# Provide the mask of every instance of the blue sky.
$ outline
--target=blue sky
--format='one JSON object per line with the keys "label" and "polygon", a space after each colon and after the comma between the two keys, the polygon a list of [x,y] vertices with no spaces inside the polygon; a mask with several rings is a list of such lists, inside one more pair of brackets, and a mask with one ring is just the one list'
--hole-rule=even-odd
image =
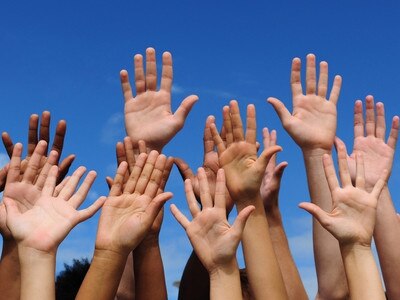
{"label": "blue sky", "polygon": [[[237,99],[243,109],[249,102],[256,105],[260,138],[263,125],[277,130],[279,143],[285,149],[279,156],[279,161],[287,160],[289,165],[285,172],[280,204],[292,249],[309,294],[314,295],[316,288],[311,239],[311,218],[297,207],[297,203],[309,199],[300,151],[283,129],[272,108],[265,101],[268,96],[276,96],[291,108],[289,78],[291,61],[296,55],[304,60],[307,53],[315,53],[318,60],[325,60],[329,63],[331,80],[336,73],[343,76],[343,87],[338,106],[338,133],[351,149],[353,136],[352,119],[354,101],[371,94],[385,103],[388,127],[393,115],[400,114],[400,101],[397,91],[400,81],[400,63],[398,57],[400,50],[400,4],[396,1],[319,1],[130,1],[66,1],[59,3],[52,1],[3,1],[0,6],[0,96],[2,107],[0,130],[9,132],[15,141],[26,143],[29,114],[51,110],[54,129],[56,120],[65,119],[68,125],[64,154],[74,153],[78,156],[73,166],[84,165],[98,172],[98,178],[87,201],[91,203],[97,196],[108,194],[104,178],[115,170],[114,145],[124,137],[123,118],[123,100],[119,84],[119,71],[124,68],[132,72],[133,54],[143,53],[148,46],[156,47],[158,59],[165,50],[172,52],[174,63],[174,85],[173,108],[188,94],[197,94],[200,98],[189,116],[183,129],[165,149],[166,154],[184,158],[195,170],[202,162],[202,134],[205,118],[212,113],[220,123],[222,106],[232,99]],[[171,284],[179,278],[190,251],[189,243],[183,231],[168,212],[164,221],[161,240],[170,298],[175,298],[177,291]],[[97,217],[77,227],[60,247],[57,269],[73,258],[92,255]],[[183,186],[176,168],[172,173],[168,188],[175,196],[171,201],[186,209]],[[397,209],[400,208],[399,200],[400,163],[397,154],[390,185]],[[5,150],[0,150],[3,164]]]}

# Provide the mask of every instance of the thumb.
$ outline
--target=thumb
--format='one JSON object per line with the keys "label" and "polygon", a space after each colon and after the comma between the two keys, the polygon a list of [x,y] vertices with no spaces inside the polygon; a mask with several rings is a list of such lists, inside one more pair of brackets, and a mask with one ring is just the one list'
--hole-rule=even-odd
{"label": "thumb", "polygon": [[281,122],[285,128],[285,124],[289,121],[290,116],[291,118],[291,113],[290,113],[282,102],[278,99],[273,97],[269,97],[267,100],[267,102],[271,104],[276,112],[281,121]]}
{"label": "thumb", "polygon": [[183,100],[181,104],[176,111],[175,110],[174,116],[178,121],[182,128],[186,118],[191,110],[193,106],[197,101],[198,100],[198,96],[194,95],[190,95]]}
{"label": "thumb", "polygon": [[279,146],[273,146],[266,149],[264,150],[259,157],[256,162],[257,169],[259,170],[261,174],[264,174],[266,168],[270,160],[275,153],[282,151],[282,148]]}
{"label": "thumb", "polygon": [[194,176],[193,172],[190,168],[188,164],[182,159],[178,158],[175,157],[174,160],[175,165],[176,165],[181,176],[183,180],[190,179],[192,179]]}
{"label": "thumb", "polygon": [[327,225],[330,223],[330,219],[327,213],[318,206],[312,203],[308,202],[303,202],[299,204],[299,207],[305,210],[311,214],[315,219],[317,219],[320,224],[326,229]]}
{"label": "thumb", "polygon": [[232,228],[235,232],[241,236],[247,221],[252,212],[256,209],[255,208],[253,205],[250,205],[241,210],[237,217],[232,226]]}

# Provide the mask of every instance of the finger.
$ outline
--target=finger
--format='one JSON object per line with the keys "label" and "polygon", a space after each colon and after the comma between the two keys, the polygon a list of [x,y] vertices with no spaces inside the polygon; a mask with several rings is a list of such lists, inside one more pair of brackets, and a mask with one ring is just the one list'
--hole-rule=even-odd
{"label": "finger", "polygon": [[330,155],[326,154],[324,154],[322,159],[323,161],[324,170],[326,179],[327,179],[328,185],[330,189],[331,193],[336,189],[339,188],[339,183],[336,174],[335,169],[333,163],[332,157]]}
{"label": "finger", "polygon": [[37,145],[30,159],[29,159],[27,167],[23,175],[22,181],[28,183],[33,183],[36,178],[39,174],[39,171],[41,167],[41,162],[47,148],[47,142],[42,140],[41,139]]}
{"label": "finger", "polygon": [[72,164],[75,159],[75,155],[71,154],[63,160],[61,161],[63,162],[59,163],[59,172],[57,180],[58,183],[61,182],[68,173],[70,168]]}
{"label": "finger", "polygon": [[203,139],[204,153],[204,157],[209,153],[214,152],[214,141],[212,137],[210,126],[210,124],[215,123],[215,119],[214,116],[208,116],[206,120],[204,131]]}
{"label": "finger", "polygon": [[366,128],[366,132],[367,136],[370,135],[376,136],[375,135],[375,120],[374,101],[373,96],[369,95],[366,98],[366,122],[365,124]]}
{"label": "finger", "polygon": [[234,100],[233,99],[230,103],[230,111],[232,124],[233,138],[234,142],[244,141],[244,137],[243,126],[240,114],[239,105],[238,107],[238,102]]}
{"label": "finger", "polygon": [[386,129],[385,113],[384,109],[384,105],[382,102],[378,102],[377,104],[376,102],[376,115],[377,113],[376,120],[376,137],[382,139],[380,140],[385,141]]}
{"label": "finger", "polygon": [[318,206],[312,203],[307,202],[303,202],[299,204],[299,207],[305,210],[311,214],[325,229],[327,225],[330,224],[330,218],[328,214]]}
{"label": "finger", "polygon": [[90,189],[96,178],[97,174],[95,171],[90,171],[86,176],[84,180],[79,188],[73,196],[69,199],[69,204],[76,209],[77,208],[81,205],[86,198],[90,190]]}
{"label": "finger", "polygon": [[68,201],[72,196],[75,192],[76,188],[78,185],[81,178],[86,171],[86,167],[80,166],[82,167],[77,168],[70,178],[67,183],[64,187],[60,192],[58,196],[66,201]]}
{"label": "finger", "polygon": [[0,193],[4,191],[5,185],[7,179],[7,175],[9,167],[9,163],[2,168],[0,170]]}
{"label": "finger", "polygon": [[45,153],[47,153],[48,149],[48,146],[50,138],[50,124],[51,116],[49,111],[44,111],[42,114],[41,120],[40,123],[39,136],[39,140],[43,140],[46,141],[46,149]]}
{"label": "finger", "polygon": [[269,148],[270,142],[270,136],[269,129],[265,127],[262,132],[263,134],[263,143],[264,149],[265,149]]}
{"label": "finger", "polygon": [[354,109],[354,136],[355,138],[360,137],[364,137],[364,127],[363,110],[362,101],[358,100],[355,102]]}
{"label": "finger", "polygon": [[264,148],[264,150],[259,157],[256,162],[258,171],[261,173],[259,174],[264,174],[266,168],[272,156],[276,153],[282,151],[282,148],[279,146],[273,146],[265,150]]}
{"label": "finger", "polygon": [[341,182],[343,187],[349,186],[352,185],[351,177],[350,174],[347,161],[347,153],[345,144],[340,141],[337,138],[335,141],[338,154],[338,158],[339,172]]}
{"label": "finger", "polygon": [[356,187],[364,190],[365,188],[365,180],[364,161],[361,153],[357,153],[356,156]]}
{"label": "finger", "polygon": [[291,85],[292,95],[294,99],[297,96],[302,94],[301,75],[301,60],[298,58],[294,58],[292,62],[291,73]]}
{"label": "finger", "polygon": [[145,194],[152,198],[154,198],[157,194],[158,190],[159,190],[163,175],[163,173],[167,159],[165,155],[161,154],[157,156],[157,158],[154,165],[154,169],[152,171],[144,193]]}
{"label": "finger", "polygon": [[379,179],[375,185],[371,193],[376,199],[378,199],[382,190],[385,186],[387,184],[388,176],[389,178],[389,173],[387,169],[384,169]]}
{"label": "finger", "polygon": [[106,176],[106,182],[109,189],[110,191],[114,183],[113,179],[109,176]]}
{"label": "finger", "polygon": [[124,193],[128,193],[131,194],[134,192],[140,176],[145,165],[148,156],[146,153],[142,153],[137,157],[135,165],[132,172],[131,173],[128,180],[125,185],[124,192]]}
{"label": "finger", "polygon": [[[42,190],[43,187],[49,172],[52,166],[57,164],[58,156],[58,152],[54,150],[52,150],[49,155],[39,175],[36,180],[35,184],[38,189],[41,190]],[[29,160],[31,161],[33,157],[32,155],[32,158]]]}
{"label": "finger", "polygon": [[2,138],[3,144],[6,150],[9,157],[11,158],[14,146],[14,145],[11,138],[7,132],[3,132],[2,134]]}
{"label": "finger", "polygon": [[163,65],[162,68],[161,89],[169,93],[171,92],[172,85],[173,79],[173,71],[172,58],[171,53],[167,52],[164,52],[162,56],[162,61]]}
{"label": "finger", "polygon": [[32,114],[30,117],[29,121],[28,138],[27,156],[30,157],[34,150],[38,142],[38,128],[39,116],[36,114]]}
{"label": "finger", "polygon": [[138,143],[138,148],[139,152],[138,152],[134,149],[136,155],[138,155],[142,153],[146,153],[146,154],[150,152],[147,148],[146,146],[146,142],[142,140],[139,140]]}
{"label": "finger", "polygon": [[281,121],[282,125],[286,128],[291,117],[292,117],[291,113],[290,113],[282,102],[276,98],[273,98],[271,97],[267,99],[268,103],[269,103],[272,105],[278,116]]}
{"label": "finger", "polygon": [[124,147],[125,151],[124,151],[126,156],[126,160],[128,164],[129,170],[129,172],[132,172],[135,165],[135,157],[132,140],[131,139],[130,137],[125,137],[124,140]]}
{"label": "finger", "polygon": [[340,95],[340,94],[342,82],[342,77],[338,75],[337,74],[334,78],[333,86],[329,97],[329,101],[333,102],[336,106]]}
{"label": "finger", "polygon": [[[223,141],[225,146],[227,146],[226,135],[226,131],[224,125],[222,125],[221,129],[219,135],[220,133],[220,136]],[[215,125],[215,120],[214,123]]]}
{"label": "finger", "polygon": [[320,63],[320,71],[318,83],[318,95],[321,97],[326,99],[327,92],[328,86],[328,63],[324,61],[323,61],[321,62]]}
{"label": "finger", "polygon": [[173,204],[171,204],[170,209],[172,214],[181,226],[186,230],[187,227],[189,226],[190,222],[178,208]]}
{"label": "finger", "polygon": [[225,174],[223,169],[219,169],[217,173],[217,174],[214,199],[214,206],[219,208],[223,210],[225,216],[226,214],[226,181]]}
{"label": "finger", "polygon": [[176,111],[175,110],[174,117],[178,122],[180,128],[182,128],[185,121],[193,106],[197,101],[198,100],[198,96],[194,95],[190,95],[183,100],[181,104]]}
{"label": "finger", "polygon": [[51,167],[49,172],[42,190],[42,195],[47,196],[53,196],[55,191],[57,176],[58,170],[58,166],[55,165],[51,166]]}
{"label": "finger", "polygon": [[116,147],[116,153],[117,165],[118,165],[123,161],[127,161],[125,150],[124,146],[122,142],[117,142]]}
{"label": "finger", "polygon": [[140,95],[146,91],[146,82],[143,64],[143,56],[137,53],[134,57],[134,69],[135,79],[136,95]]}
{"label": "finger", "polygon": [[229,106],[224,106],[223,109],[223,127],[225,136],[226,146],[229,147],[234,141],[233,135],[232,118]]}
{"label": "finger", "polygon": [[88,219],[94,215],[104,204],[107,198],[104,196],[102,196],[93,203],[93,204],[86,208],[79,211],[78,212],[79,214],[78,223],[82,222]]}
{"label": "finger", "polygon": [[70,178],[70,176],[68,176],[64,178],[55,188],[53,194],[54,197],[57,197],[61,191],[65,186]]}
{"label": "finger", "polygon": [[[133,99],[132,89],[130,84],[128,72],[125,70],[121,70],[120,73],[120,78],[121,86],[125,103],[128,101]],[[136,86],[137,94],[141,94],[138,91],[138,81],[136,78],[136,71],[137,73],[136,66],[136,55],[135,57],[135,82]],[[144,87],[144,80],[143,78],[142,84]],[[139,85],[140,87],[140,83],[139,81]]]}
{"label": "finger", "polygon": [[52,150],[54,150],[58,152],[59,154],[58,158],[60,158],[62,153],[66,132],[67,126],[66,128],[66,123],[64,120],[60,120],[57,125],[56,130],[56,131],[52,147]]}
{"label": "finger", "polygon": [[190,179],[186,179],[185,182],[185,192],[186,198],[191,215],[195,218],[200,211],[196,197],[194,193],[193,187],[192,183]]}
{"label": "finger", "polygon": [[215,123],[214,123],[210,125],[210,127],[213,139],[217,149],[218,155],[219,156],[224,152],[226,148],[224,143],[217,130]]}
{"label": "finger", "polygon": [[135,193],[143,194],[145,191],[151,177],[151,175],[155,167],[155,164],[159,155],[157,151],[153,150],[154,151],[151,151],[147,158],[146,162],[143,168],[135,188]]}
{"label": "finger", "polygon": [[316,90],[316,62],[315,64],[316,59],[314,54],[308,54],[307,56],[306,75],[306,93],[309,94],[315,94]]}
{"label": "finger", "polygon": [[256,208],[252,205],[249,205],[240,211],[237,217],[232,226],[232,229],[239,235],[237,236],[241,236],[245,227],[247,221],[250,216],[255,209]]}
{"label": "finger", "polygon": [[198,168],[197,177],[199,181],[200,195],[201,202],[203,209],[206,208],[210,208],[214,206],[212,196],[211,196],[209,187],[207,177],[203,168]]}
{"label": "finger", "polygon": [[194,174],[187,163],[183,160],[179,158],[174,158],[174,162],[177,167],[180,174],[183,180],[190,179],[194,178]]}
{"label": "finger", "polygon": [[162,179],[160,185],[158,194],[159,193],[164,192],[165,187],[170,175],[174,162],[174,158],[172,157],[168,157],[166,162],[164,170],[162,175]]}
{"label": "finger", "polygon": [[154,48],[147,48],[146,51],[146,78],[145,76],[146,82],[146,90],[153,91],[155,91],[157,87],[157,75],[156,60],[156,56]]}
{"label": "finger", "polygon": [[253,144],[257,143],[256,142],[256,134],[257,136],[256,127],[256,115],[255,106],[251,104],[247,106],[247,111],[246,130],[246,135],[245,133],[246,138],[246,142]]}
{"label": "finger", "polygon": [[128,166],[126,162],[121,162],[121,163],[118,167],[113,181],[113,185],[111,187],[109,194],[109,196],[118,196],[122,194],[122,187],[123,185],[126,172],[127,172]]}
{"label": "finger", "polygon": [[172,198],[173,194],[169,192],[165,192],[158,195],[153,199],[151,201],[147,207],[145,211],[149,216],[149,218],[151,222],[150,224],[152,224],[160,212],[165,202]]}
{"label": "finger", "polygon": [[395,149],[398,137],[399,125],[399,118],[400,117],[397,116],[393,117],[391,129],[389,135],[387,142],[387,145],[393,149]]}
{"label": "finger", "polygon": [[285,161],[283,162],[282,162],[275,167],[273,176],[276,178],[280,185],[280,182],[282,178],[285,169],[288,165],[289,164]]}

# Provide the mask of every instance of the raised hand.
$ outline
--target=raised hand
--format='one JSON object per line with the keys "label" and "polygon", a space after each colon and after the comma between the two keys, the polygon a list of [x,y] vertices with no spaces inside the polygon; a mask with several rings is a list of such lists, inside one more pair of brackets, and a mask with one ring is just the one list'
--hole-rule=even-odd
{"label": "raised hand", "polygon": [[164,52],[162,58],[163,65],[160,88],[157,92],[157,74],[155,50],[149,47],[146,51],[146,72],[144,72],[143,63],[143,57],[137,53],[134,58],[136,96],[133,95],[127,71],[123,69],[120,74],[122,88],[125,101],[125,125],[127,134],[135,144],[140,140],[144,140],[149,148],[161,152],[162,148],[170,141],[183,126],[186,118],[192,108],[198,97],[194,95],[189,96],[183,100],[175,113],[171,113],[171,92],[173,75],[172,58],[170,52]]}
{"label": "raised hand", "polygon": [[364,246],[370,246],[375,225],[377,202],[379,195],[386,183],[388,172],[385,168],[379,179],[369,194],[365,189],[364,163],[362,154],[356,154],[356,173],[355,184],[353,187],[347,163],[347,157],[345,145],[341,143],[338,147],[338,155],[339,171],[342,187],[340,187],[333,164],[332,158],[327,154],[323,156],[325,174],[332,196],[332,210],[329,214],[313,203],[300,203],[300,207],[312,214],[320,223],[326,229],[338,240],[341,245],[352,245],[356,244]]}
{"label": "raised hand", "polygon": [[220,165],[225,171],[228,190],[235,202],[245,199],[253,198],[260,193],[260,188],[263,176],[267,165],[272,156],[282,148],[278,146],[273,146],[263,151],[257,158],[256,132],[256,118],[254,105],[247,106],[247,122],[246,133],[243,132],[243,126],[237,101],[232,100],[229,107],[225,106],[223,110],[226,142],[223,141],[216,128],[215,124],[211,124],[211,131],[218,153]]}
{"label": "raised hand", "polygon": [[[363,118],[363,106],[361,100],[355,101],[354,112],[354,140],[353,153],[348,158],[349,169],[353,181],[355,180],[356,172],[356,157],[357,153],[361,153],[363,157],[365,170],[365,183],[367,189],[372,189],[381,176],[384,169],[388,170],[389,174],[392,168],[395,149],[398,137],[399,125],[399,116],[393,117],[391,129],[387,140],[385,143],[386,133],[386,129],[384,104],[379,102],[374,106],[374,98],[370,95],[366,97],[366,119]],[[337,143],[342,143],[338,138]]]}
{"label": "raised hand", "polygon": [[[206,175],[208,180],[208,184],[211,194],[215,194],[215,190],[217,173],[220,167],[219,163],[218,154],[215,150],[215,146],[210,127],[215,121],[215,119],[213,116],[209,116],[206,120],[204,131],[203,140],[204,149],[203,164],[202,168],[204,169]],[[190,179],[192,183],[194,193],[197,199],[200,200],[200,188],[199,184],[198,175],[195,175],[187,163],[183,160],[179,158],[174,158],[174,161],[181,175],[184,180]],[[226,195],[227,213],[229,214],[233,207],[233,202],[227,190]]]}
{"label": "raised hand", "polygon": [[171,210],[174,216],[185,230],[197,255],[210,274],[218,269],[236,260],[236,252],[247,219],[254,209],[254,206],[249,206],[242,210],[231,227],[226,218],[225,178],[224,171],[220,169],[217,175],[217,181],[214,196],[212,195],[208,185],[207,177],[203,168],[198,168],[198,180],[199,180],[202,209],[201,211],[198,205],[190,179],[185,180],[185,189],[188,205],[193,218],[191,222],[183,215],[175,205],[171,205]]}
{"label": "raised hand", "polygon": [[163,192],[157,195],[162,180],[167,158],[163,155],[159,155],[157,151],[153,151],[148,155],[143,153],[138,156],[135,166],[131,173],[128,182],[124,185],[124,179],[128,166],[127,162],[122,162],[119,166],[109,195],[103,207],[99,223],[96,244],[96,250],[105,250],[126,255],[137,246],[148,232],[165,202],[172,197],[172,194]]}
{"label": "raised hand", "polygon": [[[38,136],[39,116],[35,114],[31,115],[29,121],[28,139],[27,156],[21,163],[21,176],[22,176],[27,166],[29,160],[33,153],[38,141],[42,140],[47,143],[44,156],[42,160],[39,168],[42,168],[45,164],[48,151],[48,146],[50,138],[49,136],[50,126],[50,112],[44,110],[40,123],[39,134]],[[59,165],[59,173],[57,181],[58,183],[62,181],[68,172],[69,169],[75,158],[75,155],[70,155],[67,157],[59,164],[60,159],[63,148],[64,140],[66,132],[66,122],[62,120],[57,123],[52,149],[58,153],[57,160],[55,163]],[[11,138],[7,132],[3,132],[2,137],[3,143],[10,158],[11,158],[14,146]],[[4,190],[4,185],[0,184],[0,190]]]}
{"label": "raised hand", "polygon": [[[260,191],[261,195],[266,211],[272,211],[278,208],[278,196],[280,188],[281,181],[283,173],[288,164],[287,162],[282,162],[276,165],[276,156],[278,155],[273,155],[269,161],[265,170],[264,176],[261,185]],[[275,129],[269,132],[268,128],[263,128],[263,139],[264,149],[267,149],[276,145],[277,139],[277,135]]]}
{"label": "raised hand", "polygon": [[291,114],[283,103],[278,99],[270,97],[267,101],[273,106],[279,117],[285,129],[303,151],[319,149],[331,151],[333,144],[336,131],[337,117],[337,112],[336,107],[340,91],[342,81],[340,76],[335,76],[333,86],[328,100],[327,101],[328,81],[328,64],[324,61],[320,63],[320,71],[318,83],[316,77],[315,56],[312,54],[307,55],[306,80],[306,94],[303,93],[300,74],[301,70],[301,63],[299,58],[293,58],[291,76],[291,85],[293,100],[293,111]]}
{"label": "raised hand", "polygon": [[6,188],[4,192],[4,201],[7,213],[7,225],[13,237],[19,245],[55,255],[58,246],[74,226],[92,216],[105,201],[101,198],[87,208],[79,211],[76,210],[83,202],[96,176],[95,172],[89,172],[80,188],[75,192],[77,186],[85,171],[84,166],[77,169],[56,197],[53,196],[56,185],[58,167],[54,165],[43,168],[35,184],[37,165],[46,147],[45,141],[38,144],[41,149],[32,155],[32,163],[29,163],[21,181],[20,176],[22,144],[15,144],[7,178]]}

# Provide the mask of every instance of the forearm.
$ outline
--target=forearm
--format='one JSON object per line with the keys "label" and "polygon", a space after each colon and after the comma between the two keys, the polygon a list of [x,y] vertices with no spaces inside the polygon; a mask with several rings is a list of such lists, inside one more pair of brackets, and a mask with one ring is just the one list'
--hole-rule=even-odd
{"label": "forearm", "polygon": [[134,300],[135,298],[135,286],[134,269],[133,271],[134,265],[133,256],[132,251],[128,256],[122,276],[118,287],[115,299],[118,300]]}
{"label": "forearm", "polygon": [[95,250],[92,262],[88,272],[78,292],[76,299],[88,300],[93,299],[97,300],[108,299],[113,299],[115,296],[126,262],[128,254],[124,255],[115,252],[103,250]]}
{"label": "forearm", "polygon": [[370,247],[358,245],[341,246],[341,253],[347,277],[350,295],[350,299],[369,299],[373,300],[386,299],[378,269],[373,257]]}
{"label": "forearm", "polygon": [[187,299],[194,300],[208,299],[209,296],[210,284],[209,274],[200,261],[194,251],[189,258],[184,270],[182,276],[179,288],[179,293],[178,300],[185,300]]}
{"label": "forearm", "polygon": [[164,271],[163,264],[158,239],[144,239],[139,246],[133,251],[135,264],[134,263],[135,283],[135,295],[136,299],[167,299]]}
{"label": "forearm", "polygon": [[238,300],[242,299],[240,276],[238,266],[235,258],[229,265],[219,268],[210,274],[210,300],[227,299]]}
{"label": "forearm", "polygon": [[18,248],[21,270],[21,299],[41,299],[39,300],[55,299],[55,254],[45,253],[31,248],[27,248],[19,246]]}
{"label": "forearm", "polygon": [[18,254],[18,250],[17,245],[14,240],[4,240],[2,254],[0,264],[0,291],[2,291],[0,294],[0,299],[8,299],[6,300],[20,299],[21,279],[20,264]]}
{"label": "forearm", "polygon": [[383,190],[378,201],[376,222],[374,232],[374,238],[377,249],[387,294],[389,299],[400,299],[400,288],[399,284],[400,272],[400,227],[398,224],[398,219],[391,197],[388,187],[386,186]]}
{"label": "forearm", "polygon": [[290,251],[289,244],[283,226],[281,215],[277,206],[276,209],[266,210],[266,214],[269,226],[269,232],[274,250],[282,275],[288,296],[289,299],[308,299],[308,297],[303,284],[301,278]]}
{"label": "forearm", "polygon": [[[318,282],[318,299],[345,299],[348,295],[348,289],[343,264],[340,253],[339,242],[313,218],[313,241],[315,262]],[[303,153],[307,176],[309,191],[312,202],[326,211],[331,211],[332,203],[331,195],[325,175],[322,160],[322,156],[329,151],[319,150],[314,151],[308,151]]]}
{"label": "forearm", "polygon": [[260,195],[255,198],[248,201],[242,201],[237,204],[238,211],[240,211],[249,204],[255,205],[255,209],[248,219],[243,233],[242,242],[247,273],[252,291],[256,299],[287,299],[287,295],[282,276],[275,254],[272,244],[268,228],[268,223]]}

